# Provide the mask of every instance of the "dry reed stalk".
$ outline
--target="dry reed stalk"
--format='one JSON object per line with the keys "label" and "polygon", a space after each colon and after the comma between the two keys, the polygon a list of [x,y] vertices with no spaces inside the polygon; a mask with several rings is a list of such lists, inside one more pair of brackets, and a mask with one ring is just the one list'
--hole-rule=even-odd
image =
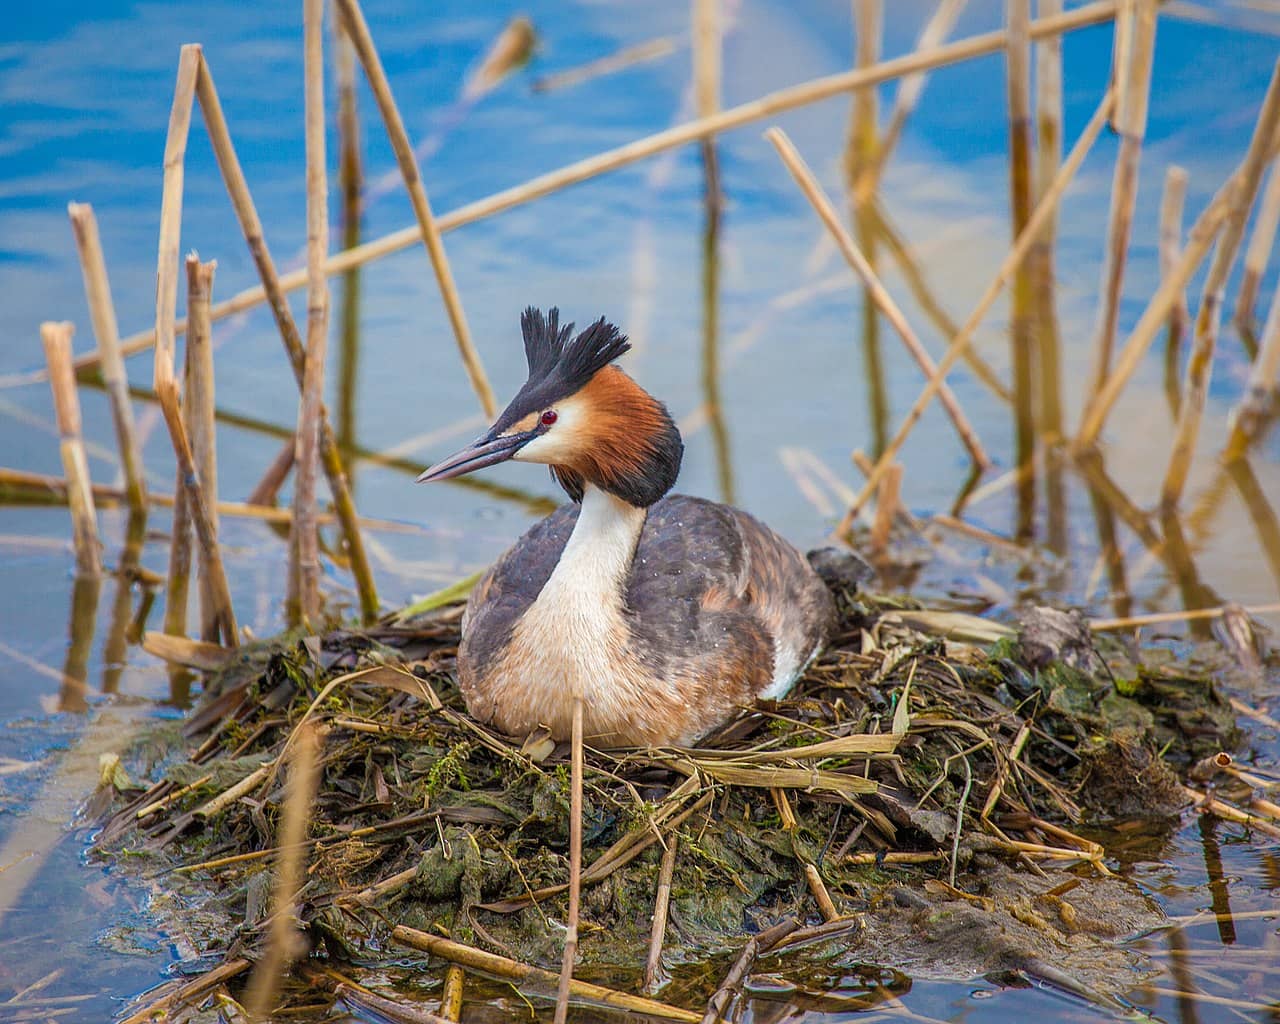
{"label": "dry reed stalk", "polygon": [[655,993],[663,981],[661,958],[668,918],[673,877],[678,851],[678,837],[673,833],[667,840],[660,866],[654,904],[653,921],[643,978],[643,991]]}
{"label": "dry reed stalk", "polygon": [[[1026,539],[1034,530],[1035,476],[1033,467],[1035,458],[1037,339],[1034,327],[1035,305],[1034,261],[1023,260],[1015,269],[1010,295],[1010,337],[1015,429],[1014,464],[1029,470],[1019,481],[1015,537]],[[1007,45],[1005,50],[1009,135],[1009,188],[1012,236],[1015,241],[1023,232],[1031,215],[1033,199],[1030,25],[1030,0],[1006,0]]]}
{"label": "dry reed stalk", "polygon": [[178,384],[174,374],[174,310],[176,303],[185,152],[194,93],[203,62],[199,45],[189,44],[182,48],[165,150],[163,190],[158,251],[154,385],[177,458],[178,470],[199,545],[203,550],[223,643],[233,647],[239,642],[227,581],[194,455],[181,411]]}
{"label": "dry reed stalk", "polygon": [[361,987],[357,988],[351,984],[339,983],[333,989],[335,996],[352,1007],[371,1011],[374,1018],[383,1018],[402,1024],[449,1024],[450,1019],[423,1009],[413,1004],[386,998]]}
{"label": "dry reed stalk", "polygon": [[82,421],[71,357],[73,326],[68,322],[45,322],[39,327],[45,353],[60,438],[59,447],[67,485],[68,502],[72,518],[74,544],[78,574],[97,576],[102,572],[101,555],[93,493],[82,437]]}
{"label": "dry reed stalk", "polygon": [[[559,983],[558,974],[399,924],[392,930],[392,940],[439,957],[453,963],[512,982],[533,983],[544,989],[555,989]],[[573,979],[569,987],[572,996],[593,1001],[615,1009],[646,1014],[657,1018],[696,1024],[700,1019],[698,1014],[660,1002]]]}
{"label": "dry reed stalk", "polygon": [[322,406],[329,317],[329,286],[322,267],[329,248],[325,131],[323,34],[324,0],[304,0],[304,50],[308,298],[305,368],[298,417],[293,529],[290,541],[290,615],[316,629],[321,613],[319,539],[316,521],[320,414]]}
{"label": "dry reed stalk", "polygon": [[[693,86],[696,117],[700,119],[715,115],[721,108],[721,38],[719,0],[692,0],[691,27],[693,62]],[[700,140],[704,172],[704,198],[708,219],[708,233],[712,240],[711,250],[714,258],[714,241],[723,200],[720,182],[718,159],[714,137],[706,136]]]}
{"label": "dry reed stalk", "polygon": [[[774,126],[764,135],[776,148],[782,161],[826,227],[850,266],[862,281],[868,295],[897,331],[909,353],[928,377],[936,371],[936,364],[911,327],[901,309],[890,295],[842,222],[834,206],[805,161],[782,129]],[[951,389],[944,383],[938,395],[960,438],[976,464],[985,469],[991,467],[991,462]]]}
{"label": "dry reed stalk", "polygon": [[904,852],[889,851],[891,852],[878,851],[873,853],[864,853],[848,854],[841,859],[841,863],[845,865],[919,864],[931,863],[946,859],[948,854],[942,851]]}
{"label": "dry reed stalk", "polygon": [[129,396],[127,376],[120,350],[119,330],[97,224],[92,208],[89,204],[69,203],[68,210],[82,270],[85,292],[102,367],[102,374],[110,402],[124,477],[127,500],[132,510],[143,511],[146,506],[145,474]]}
{"label": "dry reed stalk", "polygon": [[1100,292],[1102,297],[1094,340],[1092,367],[1086,394],[1094,394],[1103,386],[1109,373],[1118,322],[1120,301],[1136,200],[1141,151],[1146,128],[1148,101],[1156,31],[1156,0],[1131,0],[1125,17],[1117,17],[1115,71],[1120,87],[1115,125],[1120,141],[1113,177],[1105,254],[1101,272]]}
{"label": "dry reed stalk", "polygon": [[419,232],[426,247],[467,375],[486,415],[492,419],[497,413],[496,400],[479,356],[473,344],[437,223],[431,209],[411,142],[396,104],[386,74],[358,0],[334,0],[363,68],[381,114],[413,207]]}
{"label": "dry reed stalk", "polygon": [[[855,89],[999,52],[1005,46],[1006,32],[998,30],[965,38],[927,51],[884,61],[869,68],[841,72],[788,87],[704,119],[697,119],[593,156],[466,205],[440,217],[436,225],[442,233],[494,215],[578,183],[698,139],[717,134]],[[331,256],[325,263],[325,272],[333,276],[420,243],[423,239],[416,224]],[[1115,0],[1098,0],[1058,16],[1035,20],[1029,28],[1033,40],[1078,30],[1110,20],[1115,12]],[[215,307],[212,312],[215,321],[269,302],[276,312],[277,295],[303,287],[307,280],[305,269],[276,278],[273,285],[248,288]],[[128,337],[121,345],[125,356],[149,349],[156,339],[153,330],[147,330]],[[76,370],[87,371],[99,366],[96,352],[76,358]],[[175,332],[185,331],[185,322],[175,323]]]}
{"label": "dry reed stalk", "polygon": [[1280,828],[1270,822],[1263,816],[1247,812],[1213,796],[1184,785],[1182,789],[1187,798],[1195,804],[1198,810],[1254,829],[1274,838],[1280,838]]}
{"label": "dry reed stalk", "polygon": [[840,919],[841,915],[835,906],[819,870],[813,862],[805,862],[804,871],[807,885],[814,899],[825,922],[831,922]]}
{"label": "dry reed stalk", "polygon": [[[874,191],[878,147],[878,95],[875,85],[865,85],[854,89],[845,166],[855,210],[868,203]],[[880,59],[883,30],[883,0],[853,0],[855,69],[864,70],[875,66]]]}
{"label": "dry reed stalk", "polygon": [[1267,412],[1280,387],[1280,288],[1276,288],[1261,339],[1258,353],[1253,363],[1243,396],[1231,413],[1231,432],[1223,454],[1225,460],[1232,461],[1242,456],[1267,420]]}
{"label": "dry reed stalk", "polygon": [[[289,964],[298,958],[302,951],[302,940],[297,921],[297,894],[305,873],[306,837],[312,804],[319,783],[321,743],[315,725],[307,724],[299,733],[292,753],[277,842],[279,850],[276,860],[271,901],[271,911],[263,955],[254,968],[244,1002],[253,1020],[266,1020],[271,1013],[282,977]],[[321,6],[324,0],[309,0],[308,9]]]}
{"label": "dry reed stalk", "polygon": [[1162,281],[1118,355],[1113,368],[1104,385],[1086,409],[1074,444],[1076,450],[1092,445],[1097,439],[1112,408],[1153,342],[1157,333],[1171,315],[1191,278],[1205,258],[1228,213],[1232,198],[1237,190],[1237,178],[1233,175],[1219,191],[1194,224],[1177,265]]}
{"label": "dry reed stalk", "polygon": [[[900,139],[907,120],[922,96],[928,77],[923,71],[904,76],[899,82],[888,123],[881,136],[872,171],[873,188],[878,186],[883,170]],[[915,52],[927,52],[942,44],[954,26],[968,0],[940,0],[917,40]]]}
{"label": "dry reed stalk", "polygon": [[441,996],[440,1015],[444,1020],[456,1023],[460,1021],[464,995],[465,981],[465,973],[462,967],[456,964],[451,964],[447,967]]}
{"label": "dry reed stalk", "polygon": [[1245,230],[1249,214],[1280,125],[1280,64],[1278,60],[1247,151],[1238,173],[1239,185],[1231,203],[1207,273],[1197,314],[1174,442],[1162,490],[1161,503],[1167,508],[1176,507],[1181,497],[1191,468],[1208,391],[1227,280]]}
{"label": "dry reed stalk", "polygon": [[[1031,258],[1035,286],[1039,340],[1039,387],[1037,396],[1042,430],[1050,441],[1060,438],[1063,432],[1061,393],[1061,360],[1054,295],[1056,283],[1054,256],[1057,214],[1050,216],[1039,237]],[[1039,202],[1061,164],[1063,145],[1062,45],[1061,36],[1052,36],[1036,44],[1036,145],[1033,190],[1035,202]],[[1038,0],[1037,11],[1042,17],[1059,15],[1062,10],[1062,0]],[[1052,492],[1060,483],[1060,474],[1051,472],[1046,480],[1050,495],[1049,509],[1052,517],[1056,503]],[[1050,537],[1056,532],[1051,524]]]}
{"label": "dry reed stalk", "polygon": [[561,971],[558,982],[554,1024],[565,1024],[573,979],[573,973],[578,945],[582,864],[583,781],[585,771],[583,751],[583,733],[584,699],[580,694],[574,696],[571,732],[571,789],[569,871],[567,923]]}
{"label": "dry reed stalk", "polygon": [[1257,297],[1275,239],[1277,228],[1280,223],[1280,161],[1273,161],[1266,188],[1246,251],[1243,274],[1233,318],[1235,322],[1241,329],[1246,331],[1252,328]]}
{"label": "dry reed stalk", "polygon": [[1114,90],[1108,90],[1024,228],[975,308],[948,347],[937,367],[908,413],[898,431],[877,461],[853,505],[855,515],[872,494],[931,399],[937,394],[949,372],[968,346],[977,327],[1003,289],[1014,269],[1022,263],[1048,217],[1053,211],[1101,131],[1114,100]]}
{"label": "dry reed stalk", "polygon": [[[1161,282],[1172,275],[1177,265],[1182,248],[1183,214],[1189,174],[1185,168],[1171,164],[1166,171],[1159,215],[1158,256],[1159,273]],[[1174,382],[1173,394],[1176,394],[1177,369],[1180,358],[1181,346],[1190,318],[1184,289],[1169,316],[1166,358],[1166,383]]]}
{"label": "dry reed stalk", "polygon": [[899,499],[903,468],[900,463],[895,463],[882,477],[878,490],[875,514],[869,541],[869,550],[874,556],[882,557],[887,553],[893,522],[900,503]]}
{"label": "dry reed stalk", "polygon": [[[261,280],[260,299],[267,296],[300,391],[304,387],[305,355],[302,340],[264,237],[261,223],[231,138],[209,67],[202,59],[196,87],[207,131],[230,199]],[[379,613],[378,597],[341,457],[326,411],[322,409],[320,415],[320,451],[336,514],[342,526],[352,573],[358,590],[363,622],[372,622]],[[213,309],[210,318],[218,319],[218,311]],[[305,269],[300,280],[306,282]]]}
{"label": "dry reed stalk", "polygon": [[[275,506],[279,491],[295,464],[297,449],[296,434],[285,442],[247,498],[247,505]],[[291,511],[288,518],[292,519]]]}
{"label": "dry reed stalk", "polygon": [[180,1008],[191,1003],[216,987],[246,971],[251,965],[249,959],[237,958],[170,990],[164,995],[152,1001],[119,1022],[119,1024],[149,1024],[168,1015],[168,1011]]}
{"label": "dry reed stalk", "polygon": [[701,1019],[701,1024],[715,1024],[722,1019],[731,1001],[744,982],[748,972],[759,955],[771,949],[797,929],[799,922],[794,918],[788,918],[760,932],[749,939],[732,967],[708,1002],[707,1009]]}
{"label": "dry reed stalk", "polygon": [[530,87],[533,92],[547,92],[570,87],[646,62],[668,56],[677,50],[677,40],[670,36],[663,36],[619,50],[612,54],[561,71],[543,75],[533,80]]}
{"label": "dry reed stalk", "polygon": [[[1219,618],[1227,614],[1228,606],[1210,608],[1194,609],[1177,612],[1154,613],[1118,618],[1094,619],[1090,621],[1090,629],[1100,632],[1143,627],[1143,626],[1179,623],[1197,620]],[[1242,610],[1246,614],[1252,616],[1280,614],[1280,603],[1275,603],[1247,607]]]}
{"label": "dry reed stalk", "polygon": [[[211,327],[209,312],[216,261],[202,263],[193,252],[186,259],[188,294],[187,308],[189,324],[185,354],[186,376],[183,410],[200,481],[205,493],[214,539],[218,536],[216,435],[215,418],[215,383]],[[218,639],[217,602],[212,588],[206,549],[201,546],[199,565],[201,639],[215,643]]]}

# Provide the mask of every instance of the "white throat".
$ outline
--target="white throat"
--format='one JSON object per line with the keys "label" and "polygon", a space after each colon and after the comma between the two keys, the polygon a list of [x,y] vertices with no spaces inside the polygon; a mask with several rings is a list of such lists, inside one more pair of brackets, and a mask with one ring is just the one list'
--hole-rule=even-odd
{"label": "white throat", "polygon": [[588,484],[585,489],[578,520],[557,564],[535,602],[524,615],[518,631],[531,642],[528,649],[547,659],[546,669],[573,693],[589,697],[594,686],[609,678],[626,636],[622,614],[623,590],[647,512]]}

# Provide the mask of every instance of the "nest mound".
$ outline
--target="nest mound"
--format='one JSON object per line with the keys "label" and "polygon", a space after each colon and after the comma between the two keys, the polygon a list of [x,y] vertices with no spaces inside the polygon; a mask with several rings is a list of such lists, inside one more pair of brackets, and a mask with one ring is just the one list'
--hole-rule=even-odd
{"label": "nest mound", "polygon": [[[700,964],[742,944],[744,935],[792,914],[826,944],[822,971],[879,961],[951,977],[1020,971],[1095,1000],[1135,984],[1135,959],[1117,952],[1113,939],[1157,923],[1157,908],[1105,867],[1102,847],[1087,836],[1091,822],[1129,815],[1173,816],[1189,802],[1176,769],[1232,743],[1231,711],[1202,678],[1182,686],[1167,665],[1147,665],[1120,644],[1099,648],[1079,613],[1031,610],[1016,629],[961,613],[921,609],[859,592],[852,578],[829,573],[841,612],[840,634],[786,701],[760,703],[694,748],[586,752],[581,973],[633,986],[652,934],[659,864],[670,849],[670,914],[662,944],[667,1000],[704,1005],[712,978]],[[569,813],[568,751],[539,736],[515,743],[469,719],[451,677],[460,611],[456,605],[362,631],[286,637],[221,655],[202,649],[191,659],[210,670],[201,707],[183,726],[194,747],[177,756],[160,742],[134,752],[130,770],[158,780],[143,792],[125,792],[97,840],[98,855],[163,876],[165,916],[205,968],[254,959],[261,942],[290,740],[304,719],[322,728],[321,780],[308,833],[300,913],[316,964],[404,963],[391,927],[408,926],[556,970],[563,944]],[[794,943],[780,970],[812,953],[814,942]]]}

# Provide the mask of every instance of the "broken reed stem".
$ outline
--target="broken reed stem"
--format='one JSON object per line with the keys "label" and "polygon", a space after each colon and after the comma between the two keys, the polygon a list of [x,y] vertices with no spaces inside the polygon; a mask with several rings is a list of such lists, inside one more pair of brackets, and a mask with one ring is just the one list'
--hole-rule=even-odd
{"label": "broken reed stem", "polygon": [[[886,127],[881,135],[870,173],[872,190],[878,187],[884,168],[900,139],[907,120],[922,96],[927,79],[925,72],[916,72],[902,77],[896,91],[892,110]],[[968,0],[941,0],[918,38],[915,53],[928,52],[941,44],[949,34]]]}
{"label": "broken reed stem", "polygon": [[835,906],[819,870],[817,866],[811,861],[806,861],[804,865],[804,872],[809,890],[814,899],[825,922],[831,922],[839,919],[841,915]]}
{"label": "broken reed stem", "polygon": [[878,485],[930,401],[939,391],[947,374],[969,345],[978,326],[1006,284],[1013,270],[1022,263],[1039,233],[1099,135],[1114,101],[1114,89],[1109,89],[1042,198],[984,294],[949,346],[901,425],[869,474],[853,505],[853,514],[857,514]]}
{"label": "broken reed stem", "polygon": [[1139,165],[1146,126],[1157,17],[1155,0],[1132,0],[1115,22],[1116,54],[1114,71],[1121,84],[1115,127],[1121,139],[1113,175],[1106,244],[1101,273],[1100,292],[1102,297],[1094,339],[1092,367],[1086,394],[1095,394],[1104,384],[1109,373],[1119,315],[1119,308],[1137,193]]}
{"label": "broken reed stem", "polygon": [[129,397],[127,376],[121,354],[118,325],[96,219],[90,204],[69,203],[68,210],[81,266],[85,291],[98,352],[102,361],[102,374],[111,407],[129,506],[136,511],[144,511],[146,507],[145,475]]}
{"label": "broken reed stem", "polygon": [[45,353],[60,439],[59,446],[67,487],[78,573],[95,577],[102,572],[101,555],[92,487],[82,437],[82,420],[71,356],[73,327],[69,322],[44,322],[40,326],[41,339]]}
{"label": "broken reed stem", "polygon": [[1244,331],[1253,329],[1254,311],[1261,282],[1265,272],[1280,221],[1280,160],[1273,160],[1267,184],[1246,252],[1243,274],[1233,318],[1236,324]]}
{"label": "broken reed stem", "polygon": [[486,415],[492,419],[497,413],[496,400],[479,356],[473,344],[438,226],[431,210],[412,145],[391,91],[390,85],[358,0],[334,0],[363,68],[380,111],[414,209],[418,230],[426,247],[467,375]]}
{"label": "broken reed stem", "polygon": [[324,0],[304,0],[304,49],[307,245],[308,290],[306,359],[298,417],[293,529],[290,541],[290,599],[287,603],[290,618],[317,629],[321,610],[319,544],[316,496],[320,413],[322,409],[329,314],[329,289],[323,266],[329,248],[325,132],[323,33]]}
{"label": "broken reed stem", "polygon": [[1276,288],[1263,330],[1258,353],[1251,368],[1244,395],[1231,414],[1231,431],[1224,453],[1225,460],[1235,460],[1243,455],[1265,421],[1269,407],[1276,397],[1280,379],[1280,288]]}
{"label": "broken reed stem", "polygon": [[[805,161],[782,129],[774,126],[764,134],[775,147],[782,161],[826,227],[850,266],[863,282],[868,295],[897,331],[909,353],[928,377],[936,371],[936,364],[911,327],[900,308],[888,292],[844,225],[837,211]],[[976,464],[985,470],[992,464],[954,394],[944,383],[938,395],[954,425],[958,435]]]}
{"label": "broken reed stem", "polygon": [[721,75],[721,32],[719,22],[719,0],[692,0],[693,78],[696,117],[702,119],[713,115],[720,111]]}
{"label": "broken reed stem", "polygon": [[[300,726],[292,755],[277,840],[277,853],[271,903],[271,912],[263,955],[254,968],[244,1002],[253,1020],[265,1020],[271,1014],[284,970],[302,953],[302,939],[298,929],[296,895],[305,873],[305,840],[319,778],[320,740],[314,723],[304,723]],[[308,0],[308,8],[322,4],[324,0]]]}
{"label": "broken reed stem", "polygon": [[[206,127],[229,197],[262,282],[255,305],[263,296],[267,297],[300,390],[304,387],[305,357],[302,340],[264,237],[261,223],[232,141],[208,64],[201,60],[196,88]],[[362,620],[369,624],[380,614],[377,592],[341,457],[326,411],[322,408],[320,415],[320,451],[337,518],[341,523],[351,569],[360,599]],[[211,311],[211,319],[218,319],[218,309],[227,309],[225,303]],[[300,280],[306,282],[305,269]]]}
{"label": "broken reed stem", "polygon": [[1276,65],[1247,151],[1238,173],[1239,185],[1233,197],[1207,273],[1196,318],[1192,347],[1185,378],[1174,442],[1162,489],[1161,502],[1166,509],[1176,507],[1184,490],[1194,455],[1209,386],[1227,280],[1245,230],[1248,217],[1280,124],[1280,64],[1279,60]]}
{"label": "broken reed stem", "polygon": [[661,958],[669,912],[671,891],[678,850],[678,836],[673,832],[667,839],[660,867],[654,903],[653,921],[643,978],[643,991],[654,992],[660,987],[663,979]]}
{"label": "broken reed stem", "polygon": [[[856,211],[867,205],[874,193],[876,160],[878,149],[878,93],[874,85],[865,85],[854,90],[848,144],[845,163],[846,177],[851,186],[852,200]],[[855,64],[858,69],[874,67],[880,60],[883,25],[883,0],[853,0]]]}
{"label": "broken reed stem", "polygon": [[[554,973],[435,935],[401,925],[392,930],[392,940],[473,970],[516,983],[532,983],[544,989],[556,990],[560,979]],[[660,1002],[577,980],[570,982],[570,994],[578,998],[590,1000],[615,1009],[646,1014],[658,1018],[696,1024],[700,1018],[698,1014]]]}
{"label": "broken reed stem", "polygon": [[900,503],[899,497],[903,470],[901,463],[894,463],[887,472],[883,474],[878,490],[875,513],[869,541],[869,550],[875,556],[882,557],[887,553],[893,522]]}
{"label": "broken reed stem", "polygon": [[1227,214],[1238,185],[1237,176],[1233,175],[1222,187],[1193,225],[1177,266],[1162,282],[1118,355],[1112,371],[1084,414],[1075,444],[1076,451],[1095,443],[1112,408],[1153,342],[1158,331],[1167,321],[1192,277],[1207,254]]}
{"label": "broken reed stem", "polygon": [[[999,52],[1006,43],[1006,32],[997,30],[880,63],[800,83],[728,109],[712,117],[697,119],[574,163],[459,208],[438,218],[437,229],[447,232],[542,197],[556,191],[688,143],[859,88]],[[325,274],[336,275],[420,243],[422,239],[418,225],[412,225],[332,256],[325,264]],[[215,307],[212,312],[215,321],[269,302],[278,316],[277,297],[306,285],[306,270],[298,270],[275,279],[272,284],[246,289]],[[1063,14],[1034,21],[1030,27],[1032,40],[1070,32],[1104,22],[1114,17],[1115,0],[1099,0]],[[155,333],[150,329],[124,339],[121,352],[127,356],[147,349],[155,343]],[[86,353],[74,362],[78,372],[98,367],[98,353]],[[174,331],[185,331],[185,323],[177,322]]]}
{"label": "broken reed stem", "polygon": [[194,455],[180,409],[179,389],[174,373],[174,348],[173,312],[176,302],[185,151],[195,86],[203,63],[199,45],[187,44],[181,50],[175,95],[166,141],[157,272],[156,329],[157,341],[154,365],[154,385],[176,455],[181,486],[187,493],[188,507],[204,557],[223,642],[229,646],[238,645],[237,629],[226,578],[209,510],[207,506]]}
{"label": "broken reed stem", "polygon": [[[1032,118],[1030,94],[1030,0],[1005,0],[1008,40],[1006,47],[1007,93],[1009,125],[1009,188],[1012,236],[1015,241],[1023,232],[1032,212]],[[1015,463],[1018,467],[1031,466],[1035,452],[1037,340],[1034,330],[1035,296],[1031,261],[1023,260],[1016,266],[1011,287],[1010,336],[1015,428]],[[1034,529],[1035,474],[1029,473],[1019,480],[1016,537],[1026,539]]]}
{"label": "broken reed stem", "polygon": [[456,964],[450,964],[446,970],[441,998],[440,1015],[443,1019],[456,1023],[460,1020],[464,996],[465,980],[465,973],[462,967]]}
{"label": "broken reed stem", "polygon": [[[216,541],[219,529],[217,506],[217,478],[214,365],[209,311],[216,261],[202,263],[193,252],[186,259],[188,295],[187,303],[189,327],[185,352],[186,374],[183,410],[199,477],[206,496],[213,535]],[[218,638],[217,601],[212,589],[206,549],[202,546],[199,553],[200,636],[205,641],[216,642]]]}
{"label": "broken reed stem", "polygon": [[339,983],[333,987],[335,996],[354,1008],[373,1012],[369,1015],[375,1019],[384,1019],[403,1024],[448,1024],[449,1019],[425,1010],[414,1004],[386,998],[361,987],[357,988],[351,984]]}
{"label": "broken reed stem", "polygon": [[577,693],[574,697],[571,733],[571,793],[569,855],[569,877],[567,923],[562,965],[557,990],[554,1024],[565,1024],[572,985],[572,976],[577,953],[582,872],[582,836],[584,760],[583,751],[583,734],[584,698]]}

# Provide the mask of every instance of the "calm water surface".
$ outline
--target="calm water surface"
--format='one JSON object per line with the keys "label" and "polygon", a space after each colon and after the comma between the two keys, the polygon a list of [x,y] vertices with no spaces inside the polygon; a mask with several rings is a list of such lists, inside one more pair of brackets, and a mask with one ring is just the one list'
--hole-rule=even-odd
{"label": "calm water surface", "polygon": [[[703,174],[696,146],[656,157],[453,232],[446,242],[474,336],[501,400],[524,379],[516,317],[524,304],[556,305],[581,323],[605,313],[634,339],[628,368],[672,407],[688,442],[680,490],[739,503],[803,546],[818,543],[842,513],[841,490],[861,486],[848,457],[897,427],[922,379],[885,324],[879,327],[886,411],[878,416],[867,363],[860,290],[760,132],[781,123],[834,196],[841,196],[849,101],[841,97],[724,135],[719,150],[727,203],[718,244],[718,419],[706,413]],[[161,156],[179,45],[202,42],[277,262],[296,267],[304,241],[300,16],[296,5],[103,1],[90,7],[23,5],[0,28],[0,397],[0,465],[61,474],[48,385],[24,380],[40,363],[39,322],[73,319],[80,351],[93,343],[64,204],[91,201],[97,212],[124,334],[152,320]],[[99,1020],[187,955],[147,920],[147,894],[82,861],[87,832],[66,828],[97,778],[98,757],[139,723],[177,714],[162,665],[118,640],[139,599],[108,577],[98,594],[74,591],[66,509],[0,504],[0,844],[0,1000],[60,969],[45,994],[72,998],[60,1020]],[[437,212],[450,209],[689,117],[688,5],[532,2],[519,5],[541,35],[533,64],[475,103],[461,100],[463,84],[517,5],[371,0],[365,6],[411,134],[431,149],[423,169]],[[458,360],[424,251],[418,246],[375,263],[360,276],[359,357],[339,429],[364,451],[395,453],[406,469],[356,457],[351,468],[361,512],[405,526],[368,535],[384,603],[396,605],[486,565],[558,496],[540,468],[508,465],[489,474],[508,494],[463,487],[414,488],[410,472],[477,434],[482,422]],[[1003,257],[1009,240],[1003,62],[995,56],[936,71],[882,180],[883,207],[941,308],[962,322]],[[1263,5],[1221,7],[1235,28],[1163,19],[1120,335],[1135,322],[1156,283],[1156,221],[1164,170],[1174,162],[1189,169],[1188,224],[1242,155],[1276,56],[1280,20]],[[1223,904],[1277,916],[1241,918],[1229,939],[1213,921],[1188,926],[1184,943],[1213,968],[1201,985],[1242,1005],[1201,1004],[1199,1020],[1273,1019],[1246,1004],[1275,1003],[1280,884],[1273,852],[1227,823],[1207,832],[1193,819],[1167,841],[1144,850],[1128,870],[1176,916]],[[1251,480],[1224,475],[1213,460],[1249,364],[1240,337],[1225,328],[1183,522],[1202,599],[1273,603],[1280,595],[1280,565],[1264,556],[1267,514],[1242,496],[1280,502],[1280,442],[1274,432],[1250,457]],[[276,453],[296,414],[297,396],[270,317],[261,309],[216,325],[220,494],[243,500]],[[739,1],[724,47],[725,105],[848,66],[853,41],[847,2],[791,4]],[[1065,404],[1074,423],[1087,367],[1116,140],[1101,139],[1063,204],[1056,261]],[[1068,474],[1066,543],[1031,575],[1040,596],[1108,613],[1179,608],[1188,589],[1121,527],[1133,602],[1108,591],[1088,491]],[[1172,431],[1159,343],[1109,421],[1106,468],[1141,508],[1155,505]],[[218,260],[215,299],[256,283],[198,117],[189,144],[182,246]],[[221,533],[239,621],[261,636],[280,628],[286,546],[260,522],[224,518]],[[904,1001],[913,1012],[943,1019],[1084,1018],[1089,1015],[1049,993],[916,979]],[[965,482],[969,462],[936,406],[904,449],[906,501],[920,514],[949,509]],[[1074,32],[1065,42],[1066,145],[1085,124],[1107,83],[1110,28]],[[658,36],[673,38],[671,55],[570,88],[534,93],[531,80]],[[961,365],[951,385],[1003,470],[1012,460],[1010,411]],[[81,391],[93,479],[119,480],[105,396]],[[159,410],[143,399],[137,407],[152,488],[172,491],[173,463]],[[935,354],[945,338],[896,263],[881,252],[884,280]],[[886,4],[885,55],[909,51],[932,3]],[[360,92],[364,155],[371,182],[395,168],[369,96]],[[1007,310],[998,304],[977,336],[978,351],[1008,380]],[[969,519],[1007,535],[1016,527],[1013,490],[1004,488],[969,507]],[[363,235],[372,238],[413,220],[400,189],[370,202]],[[1001,5],[974,0],[959,21],[957,37],[997,26]],[[980,569],[998,606],[1014,591],[1013,566],[994,557]],[[168,513],[153,514],[143,564],[164,573]],[[124,513],[101,512],[109,564],[124,542]],[[1259,764],[1276,766],[1278,737],[1259,731],[1251,740]],[[1186,1011],[1172,996],[1134,998],[1164,1020]],[[146,356],[129,362],[132,383],[149,386],[152,363]],[[334,567],[329,584],[339,600],[351,601],[348,577]],[[1157,959],[1169,953],[1164,933],[1141,943]],[[341,409],[335,343],[330,408]],[[972,588],[976,567],[967,561],[954,572]],[[1247,696],[1280,714],[1272,691]],[[895,90],[880,89],[882,121]]]}

